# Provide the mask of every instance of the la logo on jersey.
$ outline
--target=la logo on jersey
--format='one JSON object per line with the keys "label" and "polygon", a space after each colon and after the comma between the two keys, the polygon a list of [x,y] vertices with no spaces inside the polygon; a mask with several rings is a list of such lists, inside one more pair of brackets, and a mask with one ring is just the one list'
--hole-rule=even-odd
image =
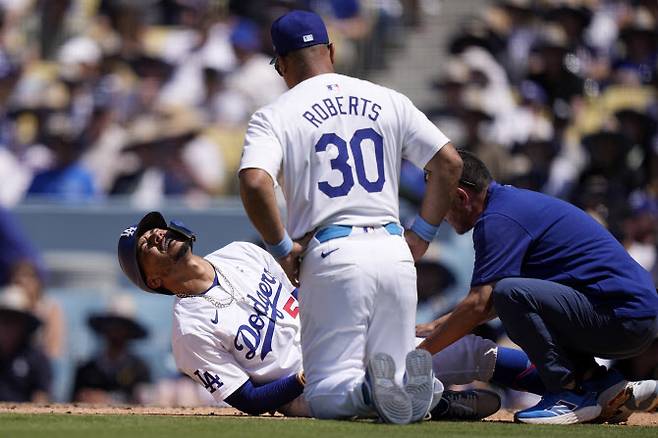
{"label": "la logo on jersey", "polygon": [[216,373],[214,376],[207,371],[204,371],[202,375],[200,370],[196,370],[194,373],[199,379],[201,383],[207,391],[208,391],[212,394],[224,384]]}

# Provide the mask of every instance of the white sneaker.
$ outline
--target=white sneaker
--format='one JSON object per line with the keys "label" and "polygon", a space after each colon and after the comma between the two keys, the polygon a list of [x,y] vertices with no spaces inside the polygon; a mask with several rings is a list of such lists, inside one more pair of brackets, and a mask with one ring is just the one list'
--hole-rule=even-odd
{"label": "white sneaker", "polygon": [[475,390],[457,391],[452,391],[448,390],[444,391],[441,399],[436,408],[432,410],[432,420],[480,420],[493,414],[499,410],[501,406],[501,399],[495,392],[481,389],[473,389]]}
{"label": "white sneaker", "polygon": [[419,349],[415,349],[408,353],[406,357],[406,381],[404,389],[411,399],[412,411],[411,422],[415,422],[423,420],[430,410],[434,396],[434,383],[435,379],[432,367],[432,356],[427,350]]}
{"label": "white sneaker", "polygon": [[626,388],[630,398],[611,416],[606,418],[601,419],[611,424],[615,424],[627,421],[631,414],[635,412],[651,412],[658,408],[658,381],[654,380],[638,381],[628,382]]}
{"label": "white sneaker", "polygon": [[390,355],[383,353],[378,353],[371,358],[368,365],[366,376],[366,382],[369,388],[372,402],[376,411],[384,422],[396,424],[406,424],[410,422],[412,417],[412,404],[409,395],[399,386],[395,382],[395,365],[394,361]]}

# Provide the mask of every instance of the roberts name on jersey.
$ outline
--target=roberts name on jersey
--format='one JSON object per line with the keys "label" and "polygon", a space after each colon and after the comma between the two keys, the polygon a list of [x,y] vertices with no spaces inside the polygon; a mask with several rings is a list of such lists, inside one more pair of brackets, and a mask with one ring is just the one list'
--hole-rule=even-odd
{"label": "roberts name on jersey", "polygon": [[375,122],[380,114],[382,107],[377,103],[371,100],[357,96],[335,96],[332,98],[325,98],[311,105],[309,109],[302,114],[303,118],[315,127],[319,127],[322,123],[331,117],[342,115],[346,115],[366,117]]}

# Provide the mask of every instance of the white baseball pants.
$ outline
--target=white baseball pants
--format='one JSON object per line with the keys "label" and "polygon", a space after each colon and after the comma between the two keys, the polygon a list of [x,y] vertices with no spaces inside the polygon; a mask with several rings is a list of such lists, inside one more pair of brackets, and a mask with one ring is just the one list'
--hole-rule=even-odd
{"label": "white baseball pants", "polygon": [[[497,354],[497,345],[490,340],[474,335],[467,335],[433,356],[433,368],[435,375],[445,386],[466,384],[476,381],[488,382],[493,376]],[[418,343],[423,340],[419,338]]]}
{"label": "white baseball pants", "polygon": [[374,413],[364,399],[362,385],[368,358],[381,351],[392,356],[396,366],[396,381],[402,385],[406,354],[415,347],[415,317],[417,298],[415,269],[411,253],[403,237],[390,233],[383,227],[353,227],[350,235],[321,242],[315,238],[311,239],[302,262],[300,274],[300,306],[302,355],[307,382],[304,395],[314,416],[320,418],[348,418],[356,416],[370,416]]}

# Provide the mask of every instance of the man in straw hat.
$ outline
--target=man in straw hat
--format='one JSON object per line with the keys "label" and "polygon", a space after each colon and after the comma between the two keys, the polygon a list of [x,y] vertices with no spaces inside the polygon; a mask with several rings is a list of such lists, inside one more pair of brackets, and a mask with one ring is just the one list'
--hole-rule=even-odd
{"label": "man in straw hat", "polygon": [[43,352],[31,344],[31,337],[42,323],[29,309],[29,300],[20,288],[13,286],[3,288],[0,292],[0,401],[27,402],[48,402],[52,374],[49,361]]}
{"label": "man in straw hat", "polygon": [[149,367],[143,360],[130,351],[129,346],[132,341],[146,338],[148,333],[147,329],[134,318],[135,308],[133,299],[128,295],[121,295],[114,298],[108,311],[92,314],[88,319],[89,326],[104,342],[103,348],[99,353],[77,368],[73,392],[75,401],[95,403],[139,403],[139,386],[151,382]]}

